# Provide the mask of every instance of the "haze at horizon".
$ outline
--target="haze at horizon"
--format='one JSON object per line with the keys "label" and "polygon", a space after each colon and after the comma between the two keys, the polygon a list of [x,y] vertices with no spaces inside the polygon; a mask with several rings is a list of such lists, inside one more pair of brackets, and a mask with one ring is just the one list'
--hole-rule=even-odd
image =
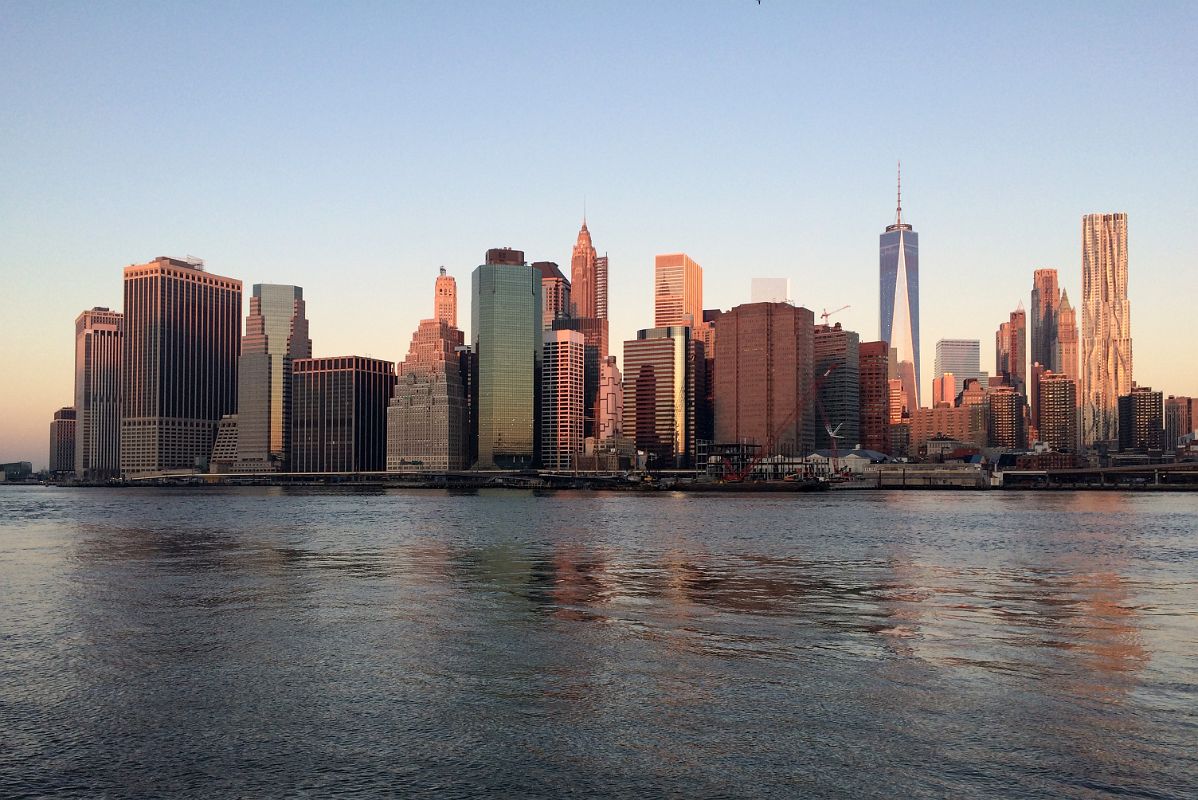
{"label": "haze at horizon", "polygon": [[48,420],[72,398],[74,317],[86,307],[121,307],[121,267],[163,255],[204,257],[210,271],[252,283],[294,283],[304,287],[315,353],[402,358],[418,319],[429,316],[438,265],[459,279],[459,315],[468,321],[469,274],[488,247],[509,245],[566,266],[585,202],[596,246],[610,255],[612,349],[652,322],[652,266],[655,253],[685,251],[704,267],[705,306],[726,308],[748,300],[750,276],[790,277],[796,302],[818,311],[852,304],[833,319],[873,340],[878,331],[877,236],[894,217],[894,162],[903,159],[904,217],[920,233],[921,331],[926,401],[937,338],[980,338],[984,369],[992,369],[993,330],[1028,295],[1035,267],[1056,267],[1075,307],[1080,305],[1080,219],[1088,211],[1128,212],[1135,380],[1170,394],[1198,394],[1190,304],[1198,289],[1198,244],[1188,235],[1198,209],[1194,140],[1197,13],[1193,5],[1009,5],[1002,16],[944,5],[913,9],[879,5],[860,12],[731,1],[648,5],[476,4],[451,7],[360,5],[336,12],[315,7],[6,5],[0,30],[1,101],[8,112],[0,133],[0,294],[7,331],[0,353],[0,461],[46,462]]}

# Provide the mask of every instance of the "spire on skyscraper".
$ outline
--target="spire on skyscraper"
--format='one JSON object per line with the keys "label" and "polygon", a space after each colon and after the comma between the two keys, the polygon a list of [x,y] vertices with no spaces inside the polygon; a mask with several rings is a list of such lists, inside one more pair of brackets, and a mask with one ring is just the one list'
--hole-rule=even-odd
{"label": "spire on skyscraper", "polygon": [[896,225],[902,225],[901,212],[901,160],[899,160],[897,170],[897,194],[896,217]]}

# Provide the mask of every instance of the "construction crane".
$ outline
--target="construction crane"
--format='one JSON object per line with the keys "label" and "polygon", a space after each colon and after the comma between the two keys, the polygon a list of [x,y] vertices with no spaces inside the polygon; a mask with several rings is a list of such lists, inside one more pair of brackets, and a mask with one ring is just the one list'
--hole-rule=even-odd
{"label": "construction crane", "polygon": [[851,305],[845,305],[832,311],[824,310],[820,316],[823,320],[823,324],[827,325],[829,317],[851,307]]}

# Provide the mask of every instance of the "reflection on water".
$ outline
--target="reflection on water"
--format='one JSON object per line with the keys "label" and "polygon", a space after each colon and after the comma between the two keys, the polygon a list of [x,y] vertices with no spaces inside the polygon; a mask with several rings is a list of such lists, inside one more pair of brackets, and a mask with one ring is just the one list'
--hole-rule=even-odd
{"label": "reflection on water", "polygon": [[763,498],[511,493],[222,491],[83,491],[11,489],[0,492],[0,631],[5,645],[0,658],[0,795],[310,794],[468,796],[483,794],[618,796],[649,794],[744,796],[1090,796],[1105,792],[1165,797],[1198,794],[1196,659],[1198,655],[1198,548],[1191,499],[1113,494],[974,495],[915,493]]}

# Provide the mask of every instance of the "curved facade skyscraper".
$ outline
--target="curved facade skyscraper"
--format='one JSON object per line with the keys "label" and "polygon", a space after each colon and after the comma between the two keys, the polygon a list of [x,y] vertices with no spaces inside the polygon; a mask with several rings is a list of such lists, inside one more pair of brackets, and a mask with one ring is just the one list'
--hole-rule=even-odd
{"label": "curved facade skyscraper", "polygon": [[1082,222],[1082,351],[1081,378],[1082,435],[1085,445],[1112,444],[1119,441],[1118,398],[1131,394],[1133,364],[1128,293],[1128,248],[1127,214],[1117,213],[1084,215]]}
{"label": "curved facade skyscraper", "polygon": [[901,221],[901,185],[900,181],[895,223],[888,226],[880,236],[880,338],[896,351],[897,377],[901,380],[907,406],[911,410],[920,406],[919,303],[918,236],[910,225]]}

